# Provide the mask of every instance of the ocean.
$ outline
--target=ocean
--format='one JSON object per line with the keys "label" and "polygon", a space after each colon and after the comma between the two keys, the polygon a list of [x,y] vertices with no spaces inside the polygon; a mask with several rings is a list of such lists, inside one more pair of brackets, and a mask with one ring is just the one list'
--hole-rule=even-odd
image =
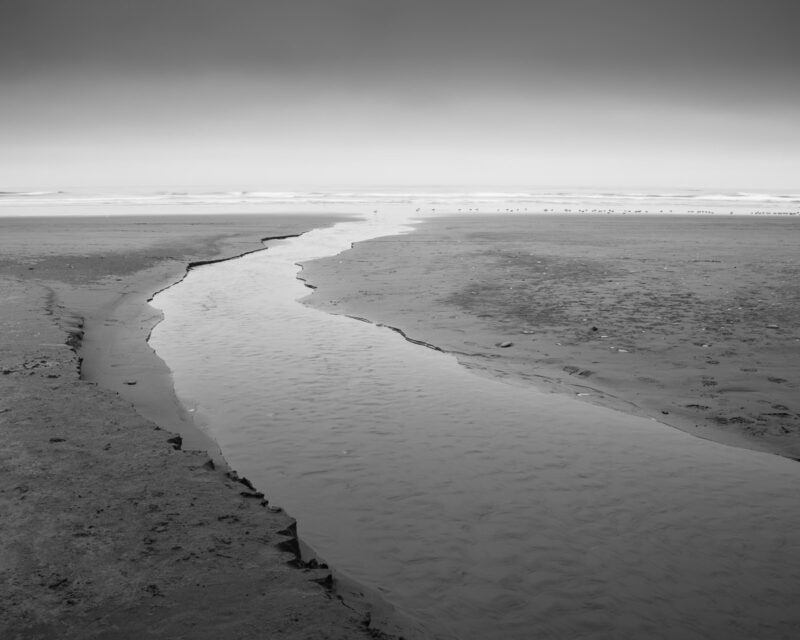
{"label": "ocean", "polygon": [[0,215],[123,215],[142,212],[157,214],[201,213],[241,213],[310,207],[321,208],[408,206],[428,212],[460,212],[479,211],[485,213],[514,211],[566,213],[687,213],[800,215],[800,194],[793,192],[763,192],[700,190],[647,191],[622,189],[606,190],[586,188],[538,189],[471,189],[447,187],[419,187],[375,189],[288,190],[266,191],[262,189],[234,190],[227,188],[198,189],[194,188],[163,190],[144,187],[136,189],[69,189],[54,191],[0,191]]}

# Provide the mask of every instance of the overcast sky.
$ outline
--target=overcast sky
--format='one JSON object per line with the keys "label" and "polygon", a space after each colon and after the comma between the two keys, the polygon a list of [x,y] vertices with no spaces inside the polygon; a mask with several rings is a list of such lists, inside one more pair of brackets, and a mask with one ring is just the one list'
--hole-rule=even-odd
{"label": "overcast sky", "polygon": [[800,189],[800,3],[796,0],[392,0],[0,0],[0,189],[36,187],[225,185],[258,188],[378,185],[566,186],[761,189]]}

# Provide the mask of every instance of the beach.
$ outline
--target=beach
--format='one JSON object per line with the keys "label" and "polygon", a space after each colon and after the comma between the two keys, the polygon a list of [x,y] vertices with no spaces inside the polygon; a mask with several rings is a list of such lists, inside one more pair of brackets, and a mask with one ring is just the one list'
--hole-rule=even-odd
{"label": "beach", "polygon": [[[796,330],[793,326],[796,220],[744,218],[508,215],[431,217],[407,227],[410,211],[391,224],[361,211],[361,222],[330,227],[346,216],[170,216],[159,218],[1,219],[2,347],[3,502],[3,628],[9,637],[252,637],[256,633],[286,637],[527,638],[538,629],[562,637],[592,637],[621,630],[650,637],[751,637],[756,628],[787,637],[797,587],[794,496],[795,462],[743,448],[796,458]],[[321,250],[335,255],[317,261],[303,258]],[[747,600],[747,615],[730,613]]]}
{"label": "beach", "polygon": [[[796,626],[789,602],[798,591],[795,490],[798,468],[795,460],[695,437],[631,408],[630,402],[613,407],[589,403],[565,386],[558,394],[519,379],[463,366],[465,349],[450,347],[454,338],[501,353],[512,352],[518,338],[504,330],[472,334],[475,319],[440,304],[454,295],[465,273],[492,274],[483,253],[503,254],[509,234],[522,247],[536,244],[519,230],[526,221],[545,236],[545,217],[508,215],[477,217],[439,218],[411,210],[386,217],[379,213],[272,244],[269,251],[192,271],[180,285],[160,293],[152,302],[165,313],[150,342],[172,368],[177,394],[218,443],[229,461],[299,519],[302,540],[341,574],[375,592],[431,637],[470,640],[527,638],[538,631],[551,637],[750,638],[757,634],[789,638]],[[672,247],[708,235],[678,217],[633,219],[610,234],[601,215],[588,219],[597,231],[587,237],[579,216],[561,215],[564,233],[552,239],[552,251],[568,262],[578,240],[585,255],[603,234],[610,246],[643,244],[641,260],[670,258]],[[588,300],[605,269],[599,260],[569,272]],[[500,316],[515,320],[515,298],[495,300],[496,281],[481,289],[481,299]],[[503,278],[516,260],[524,271],[514,283],[536,285],[518,251],[504,263]],[[319,311],[315,298],[339,300],[341,290],[353,293],[345,302]],[[453,255],[460,239],[471,236],[480,251]],[[417,330],[433,319],[441,323],[439,336]],[[450,237],[425,233],[441,224],[452,230]],[[776,235],[793,244],[790,222]],[[646,237],[665,239],[661,247],[646,246]],[[655,290],[680,289],[678,284],[663,281]],[[549,303],[572,300],[552,292]],[[770,255],[779,264],[780,240]],[[633,352],[620,342],[617,356]]]}
{"label": "beach", "polygon": [[424,221],[413,234],[363,242],[341,255],[305,264],[302,276],[316,290],[306,301],[315,307],[362,318],[401,330],[406,336],[452,353],[472,371],[648,417],[706,439],[800,459],[800,409],[797,398],[800,375],[800,334],[795,320],[799,308],[797,251],[800,229],[795,218],[736,216],[640,216],[522,215],[437,217]]}
{"label": "beach", "polygon": [[[262,248],[262,238],[292,235],[341,219],[333,216],[181,216],[165,218],[0,218],[0,267],[2,346],[0,353],[0,494],[3,516],[0,526],[0,627],[3,638],[251,638],[255,635],[338,638],[381,637],[353,597],[345,604],[329,590],[329,570],[299,561],[294,521],[253,487],[205,451],[187,451],[174,431],[182,430],[184,443],[195,437],[173,394],[168,371],[144,341],[159,316],[143,302],[159,289],[180,280],[190,263],[223,259]],[[94,362],[108,361],[122,372],[99,384],[81,377],[80,350],[85,331],[113,324],[116,330],[95,343]],[[131,397],[120,395],[112,385],[132,391],[143,388],[153,401],[146,403],[163,428],[136,412]],[[109,341],[111,336],[127,336],[125,340]]]}

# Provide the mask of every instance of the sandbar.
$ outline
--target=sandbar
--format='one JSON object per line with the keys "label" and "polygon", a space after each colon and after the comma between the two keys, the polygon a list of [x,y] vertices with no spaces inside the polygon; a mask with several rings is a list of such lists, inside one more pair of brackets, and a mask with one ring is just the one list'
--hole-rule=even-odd
{"label": "sandbar", "polygon": [[451,353],[474,372],[640,415],[714,441],[800,459],[800,330],[796,321],[800,307],[800,222],[786,217],[724,216],[475,215],[433,217],[420,223],[413,233],[358,243],[349,252],[304,264],[302,276],[315,291],[305,302],[330,312],[354,316],[397,329],[409,338]]}

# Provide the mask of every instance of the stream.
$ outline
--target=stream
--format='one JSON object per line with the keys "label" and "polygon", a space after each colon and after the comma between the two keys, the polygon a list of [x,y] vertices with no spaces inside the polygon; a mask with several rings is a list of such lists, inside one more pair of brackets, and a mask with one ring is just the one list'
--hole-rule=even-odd
{"label": "stream", "polygon": [[546,638],[726,638],[792,638],[800,636],[800,551],[799,464],[790,460],[701,440],[653,421],[473,375],[449,355],[411,343],[388,328],[320,311],[298,301],[310,292],[298,278],[298,264],[347,250],[353,242],[411,231],[411,216],[372,216],[269,244],[267,249],[235,260],[193,269],[182,282],[158,294],[152,303],[165,317],[152,333],[151,344],[172,370],[177,396],[218,444],[228,462],[298,520],[300,536],[337,571],[372,590],[435,637],[474,640]]}

